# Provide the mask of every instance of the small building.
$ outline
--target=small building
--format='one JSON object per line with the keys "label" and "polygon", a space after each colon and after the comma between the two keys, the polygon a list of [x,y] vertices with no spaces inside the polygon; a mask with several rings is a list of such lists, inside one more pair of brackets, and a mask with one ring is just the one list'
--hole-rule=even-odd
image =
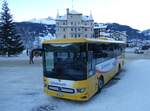
{"label": "small building", "polygon": [[107,24],[101,23],[94,23],[94,37],[97,38],[105,37],[108,38],[112,38],[116,40],[119,40],[127,42],[127,35],[125,31],[117,31],[111,30],[107,28]]}
{"label": "small building", "polygon": [[74,10],[69,10],[67,7],[66,12],[66,14],[62,16],[61,17],[58,13],[57,15],[56,22],[56,38],[80,38],[78,37],[92,38],[94,34],[94,21],[91,13],[90,16],[86,16],[81,13],[78,12]]}
{"label": "small building", "polygon": [[109,34],[107,30],[107,25],[102,23],[94,23],[94,36],[95,38],[104,37],[109,37],[110,36],[110,32]]}

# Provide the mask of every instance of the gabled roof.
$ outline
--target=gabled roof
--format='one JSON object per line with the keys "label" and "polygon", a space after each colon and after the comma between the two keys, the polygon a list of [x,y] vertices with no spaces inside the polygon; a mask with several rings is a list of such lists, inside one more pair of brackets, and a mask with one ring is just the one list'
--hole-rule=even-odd
{"label": "gabled roof", "polygon": [[[85,21],[93,20],[94,19],[90,17],[92,16],[88,16],[82,15],[82,20]],[[56,20],[67,20],[67,15],[66,14],[63,16],[57,16]]]}
{"label": "gabled roof", "polygon": [[69,14],[82,14],[74,10],[70,10],[72,11],[69,11]]}
{"label": "gabled roof", "polygon": [[62,16],[58,15],[60,14],[58,12],[57,15],[56,20],[67,20],[67,14],[77,15],[81,15],[82,18],[80,18],[84,21],[94,20],[93,19],[93,18],[91,14],[89,15],[91,16],[86,16],[81,14],[83,13],[80,13],[75,10],[69,10],[66,12],[68,13]]}
{"label": "gabled roof", "polygon": [[82,19],[82,20],[87,21],[92,20],[94,19],[90,16],[84,16],[83,14]]}

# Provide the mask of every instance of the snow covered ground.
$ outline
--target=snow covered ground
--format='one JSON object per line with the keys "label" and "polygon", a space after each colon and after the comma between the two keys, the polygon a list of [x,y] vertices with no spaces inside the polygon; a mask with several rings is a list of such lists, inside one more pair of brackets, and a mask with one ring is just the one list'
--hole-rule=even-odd
{"label": "snow covered ground", "polygon": [[150,90],[149,86],[150,82],[150,73],[149,75],[150,70],[149,65],[150,67],[150,59],[146,55],[140,56],[136,54],[130,53],[126,53],[127,62],[122,72],[116,77],[118,79],[114,79],[106,86],[105,86],[101,93],[96,95],[90,100],[86,102],[77,102],[59,99],[53,97],[49,97],[43,93],[43,88],[42,67],[41,58],[36,58],[35,64],[29,64],[28,58],[24,55],[17,57],[0,57],[0,111],[149,111],[150,107]]}

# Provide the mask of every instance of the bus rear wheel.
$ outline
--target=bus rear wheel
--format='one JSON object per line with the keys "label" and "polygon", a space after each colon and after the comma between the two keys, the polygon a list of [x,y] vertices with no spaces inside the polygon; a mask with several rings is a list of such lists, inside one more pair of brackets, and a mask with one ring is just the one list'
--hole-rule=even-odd
{"label": "bus rear wheel", "polygon": [[103,77],[100,77],[99,81],[98,79],[98,89],[97,93],[100,93],[104,85],[104,82]]}

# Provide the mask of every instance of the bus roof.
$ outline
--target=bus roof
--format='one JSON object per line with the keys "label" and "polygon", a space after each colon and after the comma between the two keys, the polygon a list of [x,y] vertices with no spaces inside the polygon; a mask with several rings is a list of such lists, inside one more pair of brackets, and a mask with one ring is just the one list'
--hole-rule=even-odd
{"label": "bus roof", "polygon": [[114,43],[125,44],[125,41],[117,41],[113,39],[108,39],[110,38],[106,39],[102,39],[98,38],[97,39],[93,38],[67,38],[63,39],[60,39],[46,40],[42,43],[44,44],[55,43]]}

